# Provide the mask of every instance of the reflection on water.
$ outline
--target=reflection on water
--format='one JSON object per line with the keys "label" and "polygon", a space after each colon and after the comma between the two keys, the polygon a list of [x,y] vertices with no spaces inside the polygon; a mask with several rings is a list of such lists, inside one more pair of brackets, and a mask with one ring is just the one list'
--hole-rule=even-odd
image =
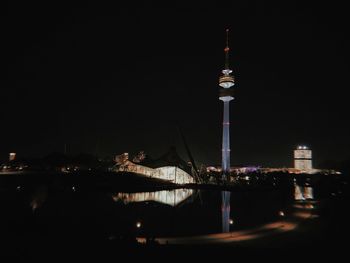
{"label": "reflection on water", "polygon": [[309,186],[300,186],[296,184],[295,183],[294,194],[294,199],[299,201],[306,200],[314,199],[313,188]]}
{"label": "reflection on water", "polygon": [[[46,201],[48,193],[48,190],[46,185],[39,185],[35,190],[32,196],[30,204],[31,207],[33,212],[37,209],[42,206],[45,201]],[[17,189],[18,191],[18,186]]]}
{"label": "reflection on water", "polygon": [[[0,203],[3,212],[0,221],[4,225],[12,222],[12,228],[24,233],[32,229],[45,235],[54,232],[55,234],[67,237],[82,235],[101,237],[112,235],[118,237],[126,237],[138,234],[146,236],[183,236],[235,231],[246,229],[277,220],[289,215],[290,207],[294,209],[294,205],[298,205],[305,209],[308,202],[302,201],[314,198],[319,198],[321,194],[329,192],[328,187],[325,191],[314,186],[315,191],[302,181],[299,185],[289,184],[282,188],[264,188],[255,190],[223,191],[214,187],[210,189],[188,189],[164,190],[152,192],[124,193],[119,193],[111,188],[97,188],[71,181],[64,184],[33,184],[18,183],[17,181],[10,185],[0,184]],[[138,222],[142,222],[140,226],[136,226]],[[301,200],[295,204],[294,200]],[[13,233],[9,230],[9,234]]]}
{"label": "reflection on water", "polygon": [[173,206],[176,206],[184,201],[190,197],[193,193],[193,189],[176,189],[172,190],[167,190],[152,192],[130,193],[118,193],[114,195],[113,196],[113,200],[116,201],[122,201],[125,203],[135,202],[154,201],[165,204]]}
{"label": "reflection on water", "polygon": [[230,192],[226,191],[223,191],[222,194],[222,232],[225,233],[230,231],[230,196]]}

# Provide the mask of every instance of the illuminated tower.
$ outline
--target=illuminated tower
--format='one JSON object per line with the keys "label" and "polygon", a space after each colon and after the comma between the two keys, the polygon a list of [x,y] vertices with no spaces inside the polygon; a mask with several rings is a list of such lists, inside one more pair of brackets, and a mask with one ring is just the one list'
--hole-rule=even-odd
{"label": "illuminated tower", "polygon": [[298,146],[296,150],[294,150],[294,168],[301,170],[301,171],[308,172],[312,170],[312,152],[308,147],[304,146]]}
{"label": "illuminated tower", "polygon": [[222,70],[222,74],[219,79],[219,86],[221,87],[219,93],[219,99],[223,101],[224,106],[223,113],[223,130],[222,153],[222,165],[223,179],[227,179],[226,178],[230,171],[230,136],[229,129],[230,125],[229,110],[229,105],[230,101],[234,99],[233,96],[233,90],[229,89],[234,85],[234,79],[232,75],[231,76],[232,71],[229,67],[229,52],[228,37],[229,31],[230,30],[226,29],[226,46],[224,50],[225,54],[225,68]]}

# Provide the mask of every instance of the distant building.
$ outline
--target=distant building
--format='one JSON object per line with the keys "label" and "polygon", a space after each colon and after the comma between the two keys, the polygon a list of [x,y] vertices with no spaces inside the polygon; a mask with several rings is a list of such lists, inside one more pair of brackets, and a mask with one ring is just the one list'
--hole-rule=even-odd
{"label": "distant building", "polygon": [[9,154],[9,161],[14,161],[16,158],[16,153],[12,152],[10,153]]}
{"label": "distant building", "polygon": [[123,153],[123,154],[115,156],[115,160],[116,164],[121,165],[125,164],[129,159],[129,154],[127,153]]}
{"label": "distant building", "polygon": [[132,161],[135,163],[142,163],[146,158],[146,153],[145,155],[144,151],[141,151],[137,153],[134,157]]}
{"label": "distant building", "polygon": [[[261,167],[259,166],[231,166],[230,169],[230,174],[243,174],[257,172],[261,170]],[[210,166],[206,167],[206,172],[216,172],[221,173],[222,171],[222,167],[220,166]]]}
{"label": "distant building", "polygon": [[298,146],[297,149],[294,150],[294,168],[299,170],[302,171],[308,172],[312,170],[313,169],[312,164],[312,151],[306,146]]}
{"label": "distant building", "polygon": [[[334,170],[321,169],[317,169],[313,168],[312,163],[312,151],[309,147],[305,146],[298,146],[294,151],[294,168],[284,167],[274,167],[248,166],[234,166],[230,167],[230,174],[233,175],[247,174],[255,172],[260,173],[271,173],[275,172],[278,173],[301,174],[303,173],[310,174],[320,173],[325,174],[342,174],[338,171]],[[206,168],[207,174],[212,172],[217,173],[222,173],[222,168],[217,165],[213,166],[207,166]],[[306,193],[305,196],[311,195],[310,193]]]}

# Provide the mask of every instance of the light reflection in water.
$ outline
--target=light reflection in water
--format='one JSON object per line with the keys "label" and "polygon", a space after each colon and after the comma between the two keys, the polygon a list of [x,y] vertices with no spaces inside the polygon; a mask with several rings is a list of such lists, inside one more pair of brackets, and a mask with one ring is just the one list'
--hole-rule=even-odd
{"label": "light reflection in water", "polygon": [[309,186],[300,186],[296,184],[295,183],[294,195],[294,199],[300,201],[306,200],[310,200],[314,199],[313,188]]}
{"label": "light reflection in water", "polygon": [[39,185],[35,190],[32,196],[30,204],[31,207],[33,212],[39,208],[43,205],[47,198],[48,193],[48,189],[47,186],[43,185]]}
{"label": "light reflection in water", "polygon": [[132,202],[136,202],[153,201],[173,206],[176,206],[184,201],[190,197],[193,193],[193,189],[176,189],[172,190],[167,190],[152,192],[130,193],[118,193],[114,195],[113,196],[113,200],[116,201],[122,201],[126,204]]}
{"label": "light reflection in water", "polygon": [[223,191],[222,194],[222,232],[225,233],[230,231],[230,192],[228,191]]}

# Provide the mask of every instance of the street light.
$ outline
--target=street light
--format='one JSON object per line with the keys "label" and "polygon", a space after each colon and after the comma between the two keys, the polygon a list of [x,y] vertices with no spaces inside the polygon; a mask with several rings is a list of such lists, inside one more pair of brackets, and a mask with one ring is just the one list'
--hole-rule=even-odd
{"label": "street light", "polygon": [[[229,221],[230,226],[232,226],[234,222],[232,218],[230,218]],[[233,233],[230,228],[229,233],[230,231],[230,236],[231,238]]]}
{"label": "street light", "polygon": [[136,236],[135,237],[137,242],[139,242],[138,237],[139,235],[140,237],[141,227],[142,225],[140,221],[137,221],[136,223],[136,227],[137,231],[136,229],[135,234]]}

